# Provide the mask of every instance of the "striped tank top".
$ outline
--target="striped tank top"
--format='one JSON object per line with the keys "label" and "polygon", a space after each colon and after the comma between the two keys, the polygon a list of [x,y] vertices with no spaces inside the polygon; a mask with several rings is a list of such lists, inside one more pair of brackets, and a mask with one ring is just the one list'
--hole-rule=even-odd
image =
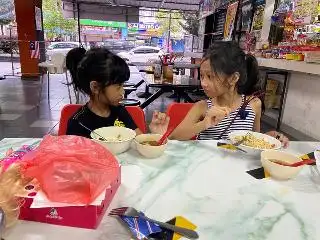
{"label": "striped tank top", "polygon": [[[230,113],[230,115],[226,117],[219,123],[217,125],[210,128],[200,133],[197,137],[198,140],[213,140],[228,139],[228,136],[230,132],[238,130],[248,130],[252,132],[255,119],[255,113],[251,106],[248,104],[244,110],[244,111],[240,112],[240,107],[234,111]],[[212,107],[212,105],[213,105],[211,100],[207,100],[208,109]],[[246,96],[242,96],[242,101],[241,106],[244,102]],[[234,122],[230,125],[230,124],[234,118],[235,118]]]}

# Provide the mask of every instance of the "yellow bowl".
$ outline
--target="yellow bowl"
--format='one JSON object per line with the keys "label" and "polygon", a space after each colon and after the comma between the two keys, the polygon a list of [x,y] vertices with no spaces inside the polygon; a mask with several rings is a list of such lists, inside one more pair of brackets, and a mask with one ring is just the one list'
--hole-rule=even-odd
{"label": "yellow bowl", "polygon": [[300,171],[303,167],[304,166],[296,167],[291,167],[280,165],[271,161],[270,160],[270,159],[275,160],[280,160],[289,163],[293,163],[297,162],[302,161],[300,158],[286,152],[274,150],[266,150],[261,153],[261,161],[263,168],[264,166],[265,171],[269,173],[271,177],[281,180],[287,180],[296,177],[296,176]]}
{"label": "yellow bowl", "polygon": [[136,137],[135,140],[137,150],[140,154],[146,158],[150,158],[151,159],[160,157],[164,152],[166,148],[167,144],[167,142],[160,146],[154,146],[141,144],[144,142],[149,141],[158,141],[161,139],[162,135],[154,134],[141,134]]}

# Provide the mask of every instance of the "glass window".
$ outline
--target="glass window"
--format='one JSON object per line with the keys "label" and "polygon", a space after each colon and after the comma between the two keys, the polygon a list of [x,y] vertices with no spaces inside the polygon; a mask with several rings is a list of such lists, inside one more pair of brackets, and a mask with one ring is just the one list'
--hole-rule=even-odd
{"label": "glass window", "polygon": [[145,54],[145,52],[146,54],[145,49],[136,49],[138,50],[134,50],[134,54]]}

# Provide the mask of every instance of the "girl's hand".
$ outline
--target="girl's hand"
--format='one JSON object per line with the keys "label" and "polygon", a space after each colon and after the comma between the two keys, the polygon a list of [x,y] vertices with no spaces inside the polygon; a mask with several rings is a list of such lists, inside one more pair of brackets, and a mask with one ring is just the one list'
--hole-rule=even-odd
{"label": "girl's hand", "polygon": [[170,117],[165,114],[166,113],[160,113],[162,112],[154,111],[152,121],[149,126],[151,133],[160,134],[164,134],[167,130],[169,124],[170,118]]}
{"label": "girl's hand", "polygon": [[204,119],[205,127],[207,129],[212,127],[218,124],[219,123],[226,117],[230,114],[231,110],[230,108],[226,107],[212,106],[207,112]]}
{"label": "girl's hand", "polygon": [[275,138],[279,140],[282,144],[284,148],[287,148],[289,144],[289,139],[284,135],[276,131],[270,131],[266,133],[266,134]]}

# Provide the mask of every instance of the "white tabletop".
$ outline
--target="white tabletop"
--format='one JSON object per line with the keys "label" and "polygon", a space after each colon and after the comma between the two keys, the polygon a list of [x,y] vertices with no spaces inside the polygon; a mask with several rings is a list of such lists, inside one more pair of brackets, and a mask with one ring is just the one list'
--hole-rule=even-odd
{"label": "white tabletop", "polygon": [[[272,179],[257,180],[246,173],[246,171],[261,166],[259,159],[250,159],[245,155],[238,153],[231,153],[216,147],[216,141],[188,142],[178,142],[172,141],[169,145],[165,155],[155,160],[144,160],[133,150],[117,157],[122,165],[122,184],[110,207],[131,206],[143,211],[150,217],[165,221],[180,215],[185,217],[197,225],[200,239],[211,240],[217,239],[222,240],[276,240],[280,239],[301,240],[320,240],[320,185],[316,184],[311,176],[310,167],[306,166],[294,180],[280,182]],[[120,240],[131,239],[127,232],[116,219],[105,216],[97,230],[88,230],[21,221],[7,233],[5,240],[53,240],[60,239],[95,240]],[[292,142],[287,151],[300,155],[311,152],[320,147],[318,143]],[[23,144],[31,144],[34,140],[28,139],[5,139],[0,142],[0,157],[8,147],[13,146],[17,148]]]}

